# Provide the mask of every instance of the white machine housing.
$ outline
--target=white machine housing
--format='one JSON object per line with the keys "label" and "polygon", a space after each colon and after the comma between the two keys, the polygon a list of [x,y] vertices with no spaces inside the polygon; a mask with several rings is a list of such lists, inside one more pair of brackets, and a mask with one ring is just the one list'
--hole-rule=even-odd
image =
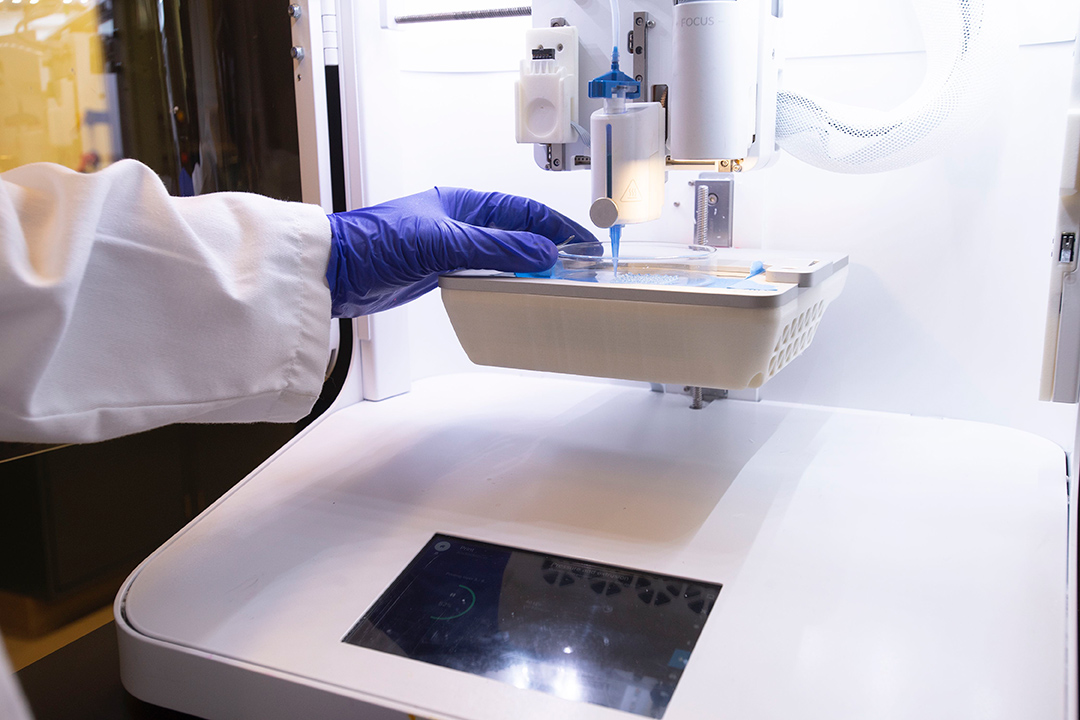
{"label": "white machine housing", "polygon": [[1069,107],[1066,116],[1065,150],[1063,154],[1056,227],[1050,245],[1051,258],[1050,291],[1047,314],[1040,399],[1073,404],[1080,399],[1080,277],[1077,272],[1080,249],[1077,245],[1077,238],[1080,233],[1080,52],[1074,55],[1073,77]]}
{"label": "white machine housing", "polygon": [[[781,5],[771,0],[696,0],[672,5],[665,3],[646,3],[648,12],[624,13],[624,30],[618,41],[630,36],[630,46],[621,55],[623,72],[642,82],[640,102],[665,102],[669,161],[723,172],[766,168],[776,155],[775,136],[776,96],[781,57],[777,46]],[[563,22],[577,29],[580,44],[577,104],[583,114],[601,109],[602,100],[588,98],[588,81],[609,70],[611,47],[609,17],[594,6],[543,0],[534,4],[532,14],[535,31]],[[579,136],[570,142],[538,144],[535,155],[539,167],[554,171],[592,168],[595,173],[603,171],[603,156]],[[526,82],[524,62],[521,83]]]}
{"label": "white machine housing", "polygon": [[878,716],[982,718],[989,697],[998,716],[1066,720],[1066,634],[1067,499],[1064,454],[1053,442],[989,424],[742,401],[715,402],[703,411],[689,410],[683,396],[634,387],[537,377],[472,374],[429,378],[398,398],[343,407],[297,438],[144,562],[126,581],[115,602],[124,686],[138,698],[210,719],[365,718],[629,720],[638,716],[575,700],[573,683],[553,695],[345,643],[342,638],[435,532],[724,585],[664,716],[664,720],[726,717],[863,719]]}
{"label": "white machine housing", "polygon": [[577,136],[574,126],[578,121],[578,42],[577,29],[573,27],[552,27],[548,28],[535,28],[526,32],[526,44],[530,57],[521,61],[520,78],[515,84],[515,135],[517,143],[570,143]]}
{"label": "white machine housing", "polygon": [[673,30],[673,69],[670,95],[671,157],[676,160],[738,160],[741,170],[761,169],[768,165],[776,152],[775,139],[776,92],[778,75],[775,39],[779,17],[773,14],[774,3],[769,0],[700,0],[675,4]]}

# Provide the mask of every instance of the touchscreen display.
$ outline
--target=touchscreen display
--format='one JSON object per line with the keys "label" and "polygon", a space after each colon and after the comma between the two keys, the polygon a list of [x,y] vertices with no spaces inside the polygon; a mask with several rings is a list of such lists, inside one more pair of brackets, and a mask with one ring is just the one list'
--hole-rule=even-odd
{"label": "touchscreen display", "polygon": [[436,534],[344,638],[344,642],[490,678],[519,687],[655,718],[662,718],[722,585],[600,564]]}

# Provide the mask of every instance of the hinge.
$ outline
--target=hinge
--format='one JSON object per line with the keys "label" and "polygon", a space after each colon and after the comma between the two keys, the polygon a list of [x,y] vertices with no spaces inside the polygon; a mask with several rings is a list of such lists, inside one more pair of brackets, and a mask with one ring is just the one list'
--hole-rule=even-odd
{"label": "hinge", "polygon": [[323,0],[321,4],[324,57],[325,66],[338,66],[339,60],[338,29],[336,11],[336,0]]}

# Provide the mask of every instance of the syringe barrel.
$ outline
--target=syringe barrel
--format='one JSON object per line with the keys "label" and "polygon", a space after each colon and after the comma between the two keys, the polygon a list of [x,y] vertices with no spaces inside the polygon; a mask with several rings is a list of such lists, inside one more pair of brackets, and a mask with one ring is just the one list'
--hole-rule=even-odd
{"label": "syringe barrel", "polygon": [[[629,102],[625,106],[625,111],[612,114],[598,109],[591,117],[591,172],[593,201],[609,197],[617,207],[617,224],[639,223],[659,218],[663,206],[665,165],[666,161],[663,107],[658,103]],[[609,137],[611,151],[609,160]]]}

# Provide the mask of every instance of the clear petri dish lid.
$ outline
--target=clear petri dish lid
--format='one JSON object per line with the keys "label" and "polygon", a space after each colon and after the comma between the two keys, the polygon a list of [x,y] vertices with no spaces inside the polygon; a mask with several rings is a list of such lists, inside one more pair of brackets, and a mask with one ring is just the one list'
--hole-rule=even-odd
{"label": "clear petri dish lid", "polygon": [[[624,240],[620,244],[618,261],[620,269],[629,264],[647,264],[651,267],[661,267],[665,265],[686,268],[708,265],[715,252],[715,248],[702,245],[687,245],[649,241]],[[566,243],[559,248],[559,257],[567,268],[598,268],[611,267],[614,260],[610,241]]]}
{"label": "clear petri dish lid", "polygon": [[717,278],[706,273],[693,272],[668,266],[648,267],[642,266],[631,269],[624,269],[621,261],[618,272],[608,269],[584,269],[574,270],[562,268],[552,274],[552,279],[569,280],[577,282],[634,286],[665,287],[711,287]]}

